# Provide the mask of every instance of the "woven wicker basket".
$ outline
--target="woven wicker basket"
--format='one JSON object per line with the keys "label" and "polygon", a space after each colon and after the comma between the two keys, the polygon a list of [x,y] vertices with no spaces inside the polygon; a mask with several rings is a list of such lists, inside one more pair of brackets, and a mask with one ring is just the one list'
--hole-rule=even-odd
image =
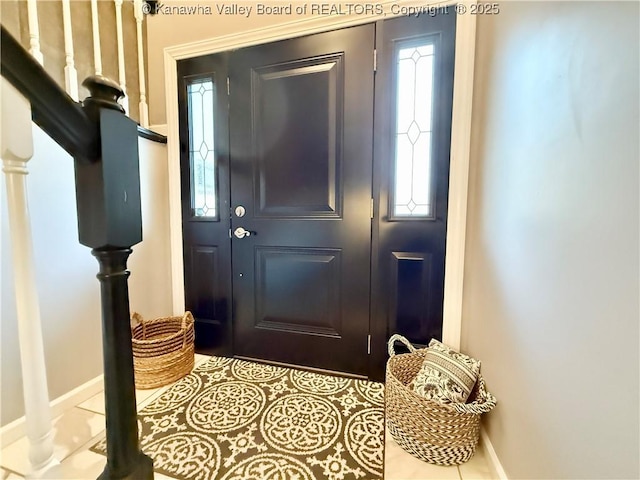
{"label": "woven wicker basket", "polygon": [[[390,357],[387,364],[385,393],[386,422],[388,430],[394,439],[404,450],[429,463],[440,465],[457,465],[465,462],[473,456],[479,439],[480,421],[481,414],[490,411],[496,404],[495,397],[486,391],[483,377],[479,377],[467,403],[442,404],[422,397],[409,388],[410,383],[418,373],[423,363],[426,349],[415,349],[406,338],[395,334],[389,339],[388,348]],[[395,355],[394,343],[397,339],[408,347],[410,353]]]}
{"label": "woven wicker basket", "polygon": [[132,342],[135,378],[135,384],[137,389],[150,389],[166,385],[179,379],[188,374],[194,366],[194,318],[190,312],[186,312],[182,317],[178,316],[157,318],[146,322],[139,313],[133,313],[132,318],[137,323],[132,329]]}

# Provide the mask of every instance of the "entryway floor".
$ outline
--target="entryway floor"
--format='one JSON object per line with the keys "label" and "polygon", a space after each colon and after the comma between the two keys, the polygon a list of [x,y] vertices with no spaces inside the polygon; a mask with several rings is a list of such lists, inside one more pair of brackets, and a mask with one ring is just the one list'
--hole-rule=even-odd
{"label": "entryway floor", "polygon": [[[52,468],[44,478],[55,480],[74,479],[88,480],[96,478],[103,470],[105,463],[105,456],[90,451],[89,448],[104,436],[104,394],[100,392],[54,419],[54,454],[61,462],[59,466]],[[490,471],[482,449],[478,448],[475,456],[467,463],[457,467],[441,467],[428,464],[413,457],[400,448],[388,434],[385,443],[385,480],[482,480],[491,479]],[[14,480],[23,479],[28,470],[28,441],[24,437],[2,449],[0,456],[0,480]],[[136,391],[136,396],[139,410],[159,396],[167,387],[157,389]],[[156,472],[155,480],[171,480],[173,478]],[[210,357],[196,354],[196,366]]]}

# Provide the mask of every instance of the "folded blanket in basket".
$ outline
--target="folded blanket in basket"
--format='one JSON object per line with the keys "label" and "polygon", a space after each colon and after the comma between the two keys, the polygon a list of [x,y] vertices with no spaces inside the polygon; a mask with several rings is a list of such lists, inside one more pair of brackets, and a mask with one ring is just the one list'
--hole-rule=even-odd
{"label": "folded blanket in basket", "polygon": [[480,370],[480,361],[456,351],[443,344],[436,339],[432,339],[426,352],[424,361],[420,370],[408,387],[425,398],[443,403],[450,403],[454,402],[465,403],[469,397],[477,380]]}

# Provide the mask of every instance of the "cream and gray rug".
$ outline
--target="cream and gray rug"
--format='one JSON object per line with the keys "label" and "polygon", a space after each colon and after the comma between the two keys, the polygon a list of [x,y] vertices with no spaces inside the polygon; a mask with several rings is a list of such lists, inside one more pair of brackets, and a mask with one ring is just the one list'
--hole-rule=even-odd
{"label": "cream and gray rug", "polygon": [[[213,357],[172,386],[139,413],[142,450],[154,460],[155,470],[183,480],[318,480],[379,479],[383,478],[384,434],[384,386],[380,383],[350,379],[220,357]],[[96,452],[105,453],[104,440],[91,448]]]}

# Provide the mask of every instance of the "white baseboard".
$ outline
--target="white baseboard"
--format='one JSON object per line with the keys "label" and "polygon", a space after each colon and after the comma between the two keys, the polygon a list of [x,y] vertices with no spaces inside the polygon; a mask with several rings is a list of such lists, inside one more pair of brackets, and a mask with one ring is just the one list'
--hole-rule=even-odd
{"label": "white baseboard", "polygon": [[481,448],[483,448],[491,472],[492,478],[500,480],[508,480],[506,473],[499,459],[484,427],[481,427],[480,433],[481,439]]}
{"label": "white baseboard", "polygon": [[[54,419],[80,403],[84,402],[104,389],[103,375],[99,375],[93,379],[65,394],[57,398],[50,403],[51,413],[51,418]],[[0,447],[3,448],[26,435],[26,424],[24,416],[0,428]]]}

